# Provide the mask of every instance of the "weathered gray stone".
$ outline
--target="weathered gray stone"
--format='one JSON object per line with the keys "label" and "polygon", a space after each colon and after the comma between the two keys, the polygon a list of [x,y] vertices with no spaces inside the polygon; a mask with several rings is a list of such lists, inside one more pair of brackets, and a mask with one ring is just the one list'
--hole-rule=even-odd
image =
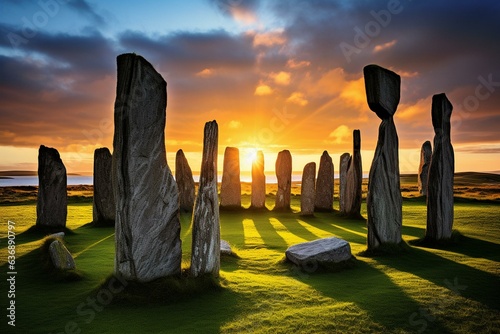
{"label": "weathered gray stone", "polygon": [[93,186],[93,221],[96,226],[114,226],[116,210],[112,184],[112,156],[108,148],[99,148],[94,151],[94,163]]}
{"label": "weathered gray stone", "polygon": [[226,240],[222,240],[221,238],[220,243],[220,254],[223,255],[230,255],[232,254],[232,250],[230,245]]}
{"label": "weathered gray stone", "polygon": [[314,214],[315,193],[315,185],[316,165],[315,161],[310,163],[306,164],[303,170],[301,186],[301,215],[305,216]]}
{"label": "weathered gray stone", "polygon": [[198,193],[195,204],[192,221],[192,235],[191,274],[196,277],[208,274],[218,277],[220,268],[220,223],[218,199],[217,184],[217,164],[218,142],[218,126],[215,120],[205,124],[204,133],[204,140],[202,160]]}
{"label": "weathered gray stone", "polygon": [[453,107],[445,94],[438,94],[433,96],[432,103],[432,123],[435,131],[434,144],[434,148],[429,169],[427,196],[427,219],[426,238],[434,240],[449,239],[452,233],[454,214],[454,200],[453,196],[454,174],[454,151],[450,140],[451,130],[451,125],[450,120]]}
{"label": "weathered gray stone", "polygon": [[361,211],[362,193],[362,163],[360,150],[361,144],[360,130],[353,130],[353,153],[348,162],[348,167],[344,202],[345,206],[345,210],[344,214],[351,217],[361,217],[360,209]]}
{"label": "weathered gray stone", "polygon": [[334,165],[332,159],[326,150],[324,151],[321,157],[318,172],[318,176],[316,182],[315,207],[315,211],[323,211],[328,212],[333,211],[334,183]]}
{"label": "weathered gray stone", "polygon": [[340,160],[339,184],[339,209],[342,214],[346,214],[346,205],[345,205],[347,186],[347,176],[349,164],[350,158],[351,160],[351,156],[349,153],[345,153],[341,155]]}
{"label": "weathered gray stone", "polygon": [[65,228],[67,215],[67,178],[66,169],[57,150],[52,148],[41,145],[39,149],[38,162],[38,176],[39,184],[37,198],[37,218],[36,225],[42,227],[61,228]]}
{"label": "weathered gray stone", "polygon": [[165,144],[166,102],[166,82],[143,57],[133,54],[124,54],[117,57],[118,76],[117,83],[117,95],[115,105],[115,123],[113,161],[113,186],[116,204],[115,263],[115,273],[127,280],[145,282],[158,278],[181,273],[181,250],[179,207],[179,195],[176,183],[166,160]]}
{"label": "weathered gray stone", "polygon": [[400,100],[400,85],[401,81],[400,76],[395,73],[377,65],[368,65],[363,68],[365,82],[365,86],[368,104],[371,110],[375,112],[382,120],[392,117],[395,113]]}
{"label": "weathered gray stone", "polygon": [[288,260],[301,267],[308,268],[315,267],[321,265],[325,265],[338,263],[349,260],[353,257],[351,251],[350,244],[346,241],[342,239],[334,237],[327,238],[319,239],[312,241],[293,245],[288,248],[285,253]]}
{"label": "weathered gray stone", "polygon": [[379,130],[379,135],[376,149],[370,171],[369,177],[367,201],[367,209],[368,219],[367,224],[368,232],[367,243],[368,249],[374,249],[383,244],[399,244],[401,240],[402,212],[402,199],[400,189],[400,180],[398,150],[398,138],[392,115],[396,112],[400,94],[400,76],[393,72],[375,65],[371,65],[364,68],[365,84],[368,101],[371,110],[375,112],[382,120]]}
{"label": "weathered gray stone", "polygon": [[193,209],[195,198],[195,183],[193,177],[192,171],[190,167],[182,149],[179,149],[176,154],[176,162],[175,177],[178,189],[179,189],[179,196],[180,210],[187,212],[191,212]]}
{"label": "weathered gray stone", "polygon": [[241,190],[240,173],[239,152],[238,148],[232,147],[226,147],[224,155],[223,173],[222,178],[220,195],[221,197],[221,208],[241,208]]}
{"label": "weathered gray stone", "polygon": [[60,240],[55,240],[50,243],[49,248],[49,252],[52,263],[56,269],[64,270],[68,270],[75,269],[76,265],[73,257],[68,250]]}
{"label": "weathered gray stone", "polygon": [[420,163],[418,173],[418,190],[421,195],[427,195],[427,191],[428,173],[432,155],[432,150],[430,141],[426,141],[422,146],[421,150],[420,159]]}
{"label": "weathered gray stone", "polygon": [[290,210],[291,192],[292,165],[292,158],[291,154],[289,150],[284,150],[279,152],[277,158],[275,166],[276,176],[277,176],[278,188],[275,201],[275,205],[274,210],[284,210],[282,211]]}
{"label": "weathered gray stone", "polygon": [[264,157],[263,152],[259,150],[257,153],[256,157],[252,164],[252,182],[251,191],[252,189],[251,198],[251,208],[258,209],[263,209],[267,207],[265,207],[266,187],[266,180],[264,172]]}

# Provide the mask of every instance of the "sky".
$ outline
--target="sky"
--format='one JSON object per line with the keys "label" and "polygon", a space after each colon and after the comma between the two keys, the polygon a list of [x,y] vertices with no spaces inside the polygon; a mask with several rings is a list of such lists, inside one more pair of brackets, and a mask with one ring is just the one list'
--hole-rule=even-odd
{"label": "sky", "polygon": [[183,149],[194,172],[200,170],[204,123],[216,119],[219,125],[219,172],[222,165],[224,148],[228,146],[239,147],[242,171],[250,171],[251,159],[257,149],[264,150],[266,171],[272,172],[278,151],[288,149],[293,155],[293,170],[300,171],[309,160],[318,162],[323,151],[327,149],[338,169],[340,154],[352,151],[352,131],[360,128],[363,170],[369,170],[377,140],[380,119],[367,106],[362,70],[364,66],[375,63],[401,75],[401,100],[394,118],[399,138],[400,169],[402,173],[417,173],[421,145],[435,136],[431,121],[431,99],[434,94],[445,93],[453,105],[451,141],[455,149],[455,171],[499,171],[500,133],[500,1],[465,1],[392,0],[384,1],[296,0],[210,0],[130,1],[48,0],[31,1],[3,0],[0,7],[0,170],[37,170],[38,148],[41,144],[59,149],[68,172],[92,172],[94,149],[105,146],[113,150],[113,112],[116,88],[116,58],[119,54],[133,52],[146,58],[167,81],[167,104],[166,147],[168,164],[173,170],[176,150]]}

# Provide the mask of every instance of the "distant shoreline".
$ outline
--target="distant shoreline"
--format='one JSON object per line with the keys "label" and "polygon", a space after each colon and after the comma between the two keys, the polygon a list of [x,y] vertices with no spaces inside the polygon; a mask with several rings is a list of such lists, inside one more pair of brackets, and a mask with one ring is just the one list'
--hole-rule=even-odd
{"label": "distant shoreline", "polygon": [[[0,179],[12,179],[13,177],[26,176],[38,176],[38,172],[36,171],[13,170],[12,170],[7,170],[9,171],[0,171]],[[77,176],[83,176],[83,174],[75,173],[69,173],[66,175]]]}

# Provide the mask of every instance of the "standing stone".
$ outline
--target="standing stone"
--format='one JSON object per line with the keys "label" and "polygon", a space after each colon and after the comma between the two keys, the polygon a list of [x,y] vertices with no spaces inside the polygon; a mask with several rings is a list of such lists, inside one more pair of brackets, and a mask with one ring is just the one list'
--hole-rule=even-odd
{"label": "standing stone", "polygon": [[176,162],[175,177],[178,189],[179,189],[179,196],[180,210],[187,212],[192,212],[194,204],[195,196],[195,183],[193,177],[192,171],[190,167],[182,149],[179,149],[176,154]]}
{"label": "standing stone", "polygon": [[181,251],[179,207],[179,195],[176,183],[166,160],[165,142],[166,106],[166,83],[159,73],[143,57],[133,54],[124,54],[117,57],[118,76],[117,81],[117,95],[115,105],[115,123],[113,159],[113,186],[116,204],[115,261],[115,273],[127,280],[145,282],[158,278],[180,273],[182,256]]}
{"label": "standing stone", "polygon": [[192,221],[192,235],[191,274],[195,277],[201,276],[205,274],[210,274],[215,277],[219,277],[220,261],[220,224],[217,185],[217,165],[218,143],[218,126],[215,120],[205,124],[204,133],[204,140],[202,160],[198,193],[195,204]]}
{"label": "standing stone", "polygon": [[226,147],[224,155],[223,173],[221,187],[221,208],[241,208],[241,190],[240,173],[239,152],[238,148],[232,147]]}
{"label": "standing stone", "polygon": [[278,188],[275,201],[275,205],[274,210],[280,210],[285,211],[290,210],[291,194],[292,163],[292,158],[291,154],[289,150],[284,150],[279,152],[277,158],[275,166],[276,176],[277,176]]}
{"label": "standing stone", "polygon": [[36,225],[41,227],[60,228],[65,228],[67,215],[67,178],[66,169],[57,150],[52,148],[41,145],[39,149],[38,162],[38,177],[39,183],[37,199],[37,216]]}
{"label": "standing stone", "polygon": [[360,150],[361,144],[360,130],[353,130],[353,153],[348,162],[348,166],[345,195],[345,215],[352,217],[361,217],[362,187],[362,163]]}
{"label": "standing stone", "polygon": [[56,239],[51,242],[49,246],[49,252],[50,258],[52,263],[55,268],[63,271],[75,269],[76,267],[74,259],[70,252],[60,240]]}
{"label": "standing stone", "polygon": [[379,130],[379,136],[369,176],[367,203],[367,209],[368,219],[367,224],[368,232],[367,243],[368,249],[374,249],[383,244],[399,244],[401,240],[402,214],[402,199],[400,189],[400,179],[398,149],[398,138],[395,125],[392,117],[396,111],[400,98],[400,76],[393,72],[376,65],[369,65],[364,68],[365,85],[368,105],[382,120]]}
{"label": "standing stone", "polygon": [[454,174],[454,151],[450,140],[451,130],[451,125],[450,120],[453,108],[450,102],[444,93],[434,95],[432,101],[432,123],[435,131],[434,144],[434,148],[429,169],[427,195],[427,219],[426,238],[433,240],[447,239],[451,238],[454,215],[454,200],[453,196]]}
{"label": "standing stone", "polygon": [[349,164],[350,158],[351,160],[351,156],[349,153],[345,153],[341,155],[340,160],[339,184],[339,209],[342,214],[346,214],[346,207],[345,203],[346,199],[347,183],[347,175]]}
{"label": "standing stone", "polygon": [[420,163],[418,173],[418,190],[421,195],[427,195],[427,191],[428,173],[432,155],[432,150],[430,141],[426,141],[422,146],[421,150],[420,159]]}
{"label": "standing stone", "polygon": [[251,197],[251,208],[258,209],[265,209],[266,185],[266,181],[264,171],[264,157],[263,152],[259,150],[257,153],[256,157],[252,164],[252,184],[251,188],[252,192]]}
{"label": "standing stone", "polygon": [[303,170],[301,188],[301,215],[305,216],[314,214],[315,192],[315,185],[316,165],[315,161],[310,163],[306,164]]}
{"label": "standing stone", "polygon": [[115,220],[115,203],[112,184],[112,156],[108,148],[105,147],[94,150],[94,163],[93,186],[93,221],[95,226],[114,226]]}
{"label": "standing stone", "polygon": [[334,165],[332,159],[326,150],[324,151],[321,157],[318,171],[318,175],[316,183],[315,208],[316,211],[323,211],[328,212],[333,211],[334,181]]}

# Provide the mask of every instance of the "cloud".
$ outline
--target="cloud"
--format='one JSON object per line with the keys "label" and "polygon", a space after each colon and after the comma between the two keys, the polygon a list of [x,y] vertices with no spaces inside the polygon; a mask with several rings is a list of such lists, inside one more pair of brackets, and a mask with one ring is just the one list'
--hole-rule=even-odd
{"label": "cloud", "polygon": [[345,139],[349,138],[351,136],[351,132],[349,128],[345,125],[340,125],[333,131],[329,134],[329,138],[333,138],[333,143],[338,144],[340,144],[346,141]]}
{"label": "cloud", "polygon": [[282,45],[286,43],[286,39],[284,35],[283,34],[283,29],[279,29],[277,30],[262,32],[255,33],[253,39],[253,43],[254,47],[264,46],[266,47],[270,47],[276,45]]}
{"label": "cloud", "polygon": [[281,71],[277,73],[271,73],[270,77],[273,79],[276,84],[286,86],[290,84],[291,77],[291,73],[282,71]]}
{"label": "cloud", "polygon": [[311,63],[308,61],[303,60],[299,61],[295,59],[289,59],[287,62],[286,66],[292,69],[299,69],[301,68],[310,66]]}
{"label": "cloud", "polygon": [[394,40],[381,44],[375,45],[374,49],[373,47],[373,52],[376,53],[380,52],[381,51],[389,49],[394,46],[397,42],[397,41],[395,38]]}
{"label": "cloud", "polygon": [[256,12],[259,6],[260,1],[256,0],[210,0],[209,2],[216,6],[219,11],[223,14],[227,16],[231,17],[235,20],[246,24],[253,23],[257,21],[257,16]]}
{"label": "cloud", "polygon": [[261,83],[255,88],[254,95],[259,96],[264,96],[272,94],[273,91],[272,90],[270,86]]}
{"label": "cloud", "polygon": [[205,78],[214,75],[215,71],[213,69],[209,68],[208,68],[203,69],[203,70],[196,73],[197,76]]}
{"label": "cloud", "polygon": [[234,120],[231,120],[227,125],[229,129],[238,129],[242,127],[242,123],[238,121]]}
{"label": "cloud", "polygon": [[287,99],[286,101],[292,103],[296,104],[300,106],[305,106],[308,104],[308,100],[305,97],[303,93],[299,92],[293,92]]}

